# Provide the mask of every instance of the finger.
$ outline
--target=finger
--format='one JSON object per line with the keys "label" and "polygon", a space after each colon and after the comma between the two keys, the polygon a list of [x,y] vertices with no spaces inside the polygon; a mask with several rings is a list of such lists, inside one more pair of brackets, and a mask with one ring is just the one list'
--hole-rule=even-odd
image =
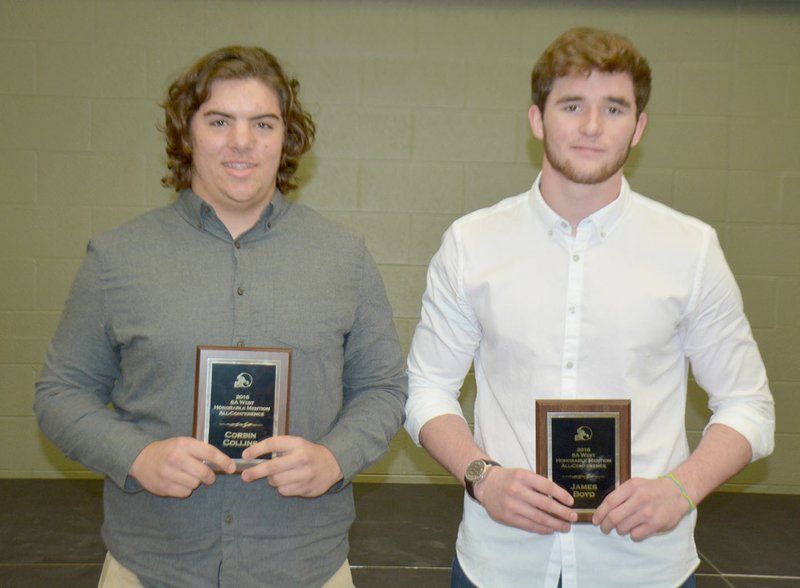
{"label": "finger", "polygon": [[570,508],[552,497],[533,488],[537,486],[543,490],[550,490],[549,481],[534,478],[532,472],[518,470],[510,473],[508,482],[499,486],[500,492],[496,499],[497,507],[492,509],[497,515],[504,519],[514,517],[512,524],[518,524],[526,529],[541,532],[543,528],[549,531],[567,531],[572,523],[577,519],[577,514]]}
{"label": "finger", "polygon": [[297,496],[306,497],[317,496],[312,491],[313,487],[309,480],[304,478],[300,479],[293,477],[286,479],[279,479],[275,477],[271,477],[268,482],[283,496]]}
{"label": "finger", "polygon": [[537,476],[537,482],[534,489],[541,494],[548,496],[559,502],[568,506],[575,504],[575,500],[570,493],[554,482],[542,476]]}
{"label": "finger", "polygon": [[211,446],[192,438],[177,438],[152,444],[154,460],[150,463],[155,464],[158,477],[165,481],[178,484],[184,487],[196,487],[201,481],[208,478],[209,468],[202,461],[206,455],[210,455],[209,450],[215,450]]}
{"label": "finger", "polygon": [[563,505],[572,506],[574,503],[574,499],[571,494],[548,478],[539,475],[532,472],[526,472],[532,476],[528,478],[529,482],[529,487],[537,493],[549,497]]}
{"label": "finger", "polygon": [[593,514],[592,519],[592,523],[596,526],[600,526],[605,520],[611,510],[611,507],[606,498],[599,506],[598,506]]}
{"label": "finger", "polygon": [[560,525],[560,530],[568,530],[570,524],[576,522],[578,518],[578,513],[571,508],[547,496],[549,500],[540,510],[545,513],[547,513],[553,518],[566,523],[566,528],[564,525]]}
{"label": "finger", "polygon": [[633,490],[633,486],[628,484],[623,484],[607,495],[598,507],[592,517],[592,524],[601,526],[605,523],[607,523],[606,519],[610,513],[628,500],[632,494]]}
{"label": "finger", "polygon": [[188,497],[201,483],[198,478],[184,471],[176,469],[166,469],[157,474],[157,481],[150,489],[154,494],[171,497],[182,498]]}
{"label": "finger", "polygon": [[194,461],[184,466],[185,469],[195,475],[205,484],[210,484],[214,482],[215,476],[213,471],[209,464],[216,466],[219,471],[230,474],[234,472],[236,468],[235,461],[217,448],[207,443],[199,441],[197,443],[188,445],[187,451]]}
{"label": "finger", "polygon": [[646,539],[655,534],[658,530],[654,525],[650,524],[641,524],[633,528],[630,532],[630,536],[633,540],[637,542],[642,541]]}
{"label": "finger", "polygon": [[[277,453],[270,450],[265,455],[272,455],[263,461],[245,469],[242,473],[242,479],[246,482],[251,482],[258,479],[267,478],[271,485],[275,485],[272,480],[274,476],[279,475],[283,472],[290,471],[295,467],[294,463],[296,460],[293,453],[283,453],[277,456]],[[243,458],[248,459],[255,459],[247,456],[243,452]]]}
{"label": "finger", "polygon": [[242,453],[242,459],[249,460],[261,458],[272,452],[271,445],[272,438],[267,438],[247,447]]}
{"label": "finger", "polygon": [[245,459],[256,459],[272,453],[286,453],[292,450],[296,447],[298,438],[290,436],[274,436],[262,440],[248,447],[243,451],[242,456]]}
{"label": "finger", "polygon": [[208,485],[213,484],[216,478],[213,470],[203,460],[201,451],[201,456],[187,455],[177,463],[170,467],[169,471],[163,473],[165,478],[186,487],[193,489],[197,487],[202,483]]}
{"label": "finger", "polygon": [[540,495],[537,501],[538,513],[541,513],[538,522],[540,524],[544,524],[556,530],[567,532],[572,523],[576,522],[578,516],[576,512],[572,509],[549,496]]}
{"label": "finger", "polygon": [[638,512],[636,501],[630,498],[613,508],[608,512],[600,523],[600,527],[603,533],[608,534],[615,528],[620,535],[628,534],[632,528],[639,524],[641,518],[636,516]]}
{"label": "finger", "polygon": [[[214,452],[203,460],[205,464],[213,464],[220,471],[227,474],[233,474],[236,470],[236,464],[234,460],[220,451],[215,449]],[[210,483],[213,483],[214,477],[213,470],[212,475]]]}
{"label": "finger", "polygon": [[172,479],[167,480],[169,495],[183,498],[189,496],[203,481],[197,477],[183,472],[174,472]]}
{"label": "finger", "polygon": [[[568,531],[570,527],[568,520],[577,518],[576,514],[571,510],[548,497],[540,496],[533,502],[518,502],[511,506],[509,513],[513,520],[517,521],[521,527],[538,533],[545,532],[549,534],[555,531],[564,532]],[[557,511],[564,509],[560,514],[552,514],[552,510]]]}
{"label": "finger", "polygon": [[269,479],[272,474],[272,470],[274,467],[273,460],[267,460],[245,468],[242,472],[241,475],[242,480],[247,483],[266,478]]}

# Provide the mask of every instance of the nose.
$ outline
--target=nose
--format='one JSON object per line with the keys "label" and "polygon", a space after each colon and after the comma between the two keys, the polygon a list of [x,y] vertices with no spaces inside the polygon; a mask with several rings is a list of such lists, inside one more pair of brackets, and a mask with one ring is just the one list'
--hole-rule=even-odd
{"label": "nose", "polygon": [[238,150],[247,150],[253,145],[253,131],[250,125],[246,123],[239,123],[234,125],[230,137],[231,147]]}
{"label": "nose", "polygon": [[581,126],[581,131],[585,134],[594,136],[600,134],[602,131],[602,117],[599,109],[595,108],[590,108],[586,110]]}

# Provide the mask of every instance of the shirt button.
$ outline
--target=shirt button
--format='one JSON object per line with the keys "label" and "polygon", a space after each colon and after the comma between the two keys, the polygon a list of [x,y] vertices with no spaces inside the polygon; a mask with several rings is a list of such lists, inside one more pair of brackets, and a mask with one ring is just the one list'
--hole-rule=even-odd
{"label": "shirt button", "polygon": [[226,524],[230,525],[233,521],[233,516],[230,514],[226,514],[225,518],[224,519],[225,524]]}
{"label": "shirt button", "polygon": [[239,241],[237,240],[233,242],[236,249],[240,249],[241,247],[241,245]]}
{"label": "shirt button", "polygon": [[573,362],[572,361],[568,361],[566,364],[566,368],[571,370],[574,366]]}
{"label": "shirt button", "polygon": [[564,229],[568,228],[568,223],[564,221],[563,220],[560,224],[561,228]]}
{"label": "shirt button", "polygon": [[568,311],[570,314],[575,314],[576,310],[576,309],[574,305],[570,305],[572,306],[569,306]]}
{"label": "shirt button", "polygon": [[240,340],[236,342],[236,346],[241,348],[245,346],[245,342],[242,340]]}
{"label": "shirt button", "polygon": [[572,261],[578,262],[580,259],[580,255],[578,254],[574,254],[572,258],[574,260]]}
{"label": "shirt button", "polygon": [[238,288],[237,289],[237,293],[239,296],[243,295],[244,291],[244,289],[240,287]]}

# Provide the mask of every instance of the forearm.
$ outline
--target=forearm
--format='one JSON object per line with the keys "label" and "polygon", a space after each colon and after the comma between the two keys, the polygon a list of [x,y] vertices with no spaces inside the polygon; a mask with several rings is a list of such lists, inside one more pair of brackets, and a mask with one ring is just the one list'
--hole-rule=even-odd
{"label": "forearm", "polygon": [[491,459],[475,442],[471,431],[467,423],[461,416],[450,414],[445,414],[432,419],[425,424],[420,431],[419,439],[421,444],[431,455],[440,464],[463,485],[464,472],[471,461],[482,458]]}
{"label": "forearm", "polygon": [[342,471],[343,479],[337,487],[341,487],[352,480],[354,476],[377,461],[387,453],[390,442],[400,428],[402,422],[404,393],[397,392],[385,393],[375,393],[371,398],[364,397],[346,404],[340,417],[330,432],[318,441],[332,453]]}
{"label": "forearm", "polygon": [[41,430],[68,458],[78,461],[90,469],[111,477],[118,485],[123,486],[130,466],[138,454],[153,439],[133,423],[121,419],[115,411],[111,410],[92,392],[71,387],[65,383],[56,380],[46,368],[42,377],[37,383],[34,410]]}
{"label": "forearm", "polygon": [[687,460],[672,470],[672,474],[679,480],[695,505],[699,504],[704,498],[750,463],[752,452],[748,441],[740,434],[728,426],[717,424],[710,426],[697,447]]}
{"label": "forearm", "polygon": [[111,478],[121,487],[125,487],[127,476],[130,466],[144,447],[153,440],[132,423],[120,420],[115,413],[105,407],[81,409],[81,405],[77,403],[69,405],[64,402],[37,402],[36,413],[40,427],[45,436],[69,458],[77,461],[86,467]]}

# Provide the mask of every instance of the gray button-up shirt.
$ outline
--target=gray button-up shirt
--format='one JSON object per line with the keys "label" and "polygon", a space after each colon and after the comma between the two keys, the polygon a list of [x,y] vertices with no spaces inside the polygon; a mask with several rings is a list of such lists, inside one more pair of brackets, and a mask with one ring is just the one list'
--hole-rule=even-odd
{"label": "gray button-up shirt", "polygon": [[[42,430],[67,456],[106,476],[103,536],[109,550],[147,586],[319,586],[332,575],[348,554],[347,532],[355,516],[349,480],[382,456],[401,423],[406,387],[402,356],[380,275],[361,238],[301,205],[289,203],[278,193],[255,227],[234,241],[213,210],[188,189],[174,205],[147,214],[93,240],[73,286],[37,386],[35,408]],[[185,500],[153,496],[127,475],[131,465],[143,448],[154,440],[192,434],[196,345],[287,347],[293,348],[289,433],[327,446],[337,458],[345,480],[321,498],[283,498],[263,480],[246,486],[238,476],[220,476],[212,487],[201,486]]]}

